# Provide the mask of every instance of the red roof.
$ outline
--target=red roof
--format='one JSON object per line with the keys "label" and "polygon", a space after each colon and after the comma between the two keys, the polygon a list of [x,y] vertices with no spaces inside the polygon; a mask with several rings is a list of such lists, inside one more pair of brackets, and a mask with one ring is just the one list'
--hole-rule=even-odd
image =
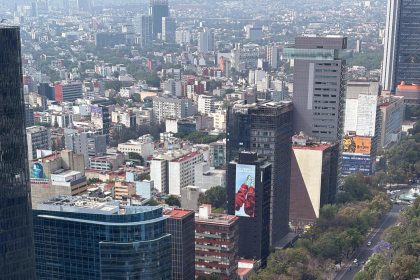
{"label": "red roof", "polygon": [[300,145],[293,145],[292,149],[309,150],[316,150],[323,151],[327,149],[332,146],[329,144],[313,144],[311,145],[302,146]]}

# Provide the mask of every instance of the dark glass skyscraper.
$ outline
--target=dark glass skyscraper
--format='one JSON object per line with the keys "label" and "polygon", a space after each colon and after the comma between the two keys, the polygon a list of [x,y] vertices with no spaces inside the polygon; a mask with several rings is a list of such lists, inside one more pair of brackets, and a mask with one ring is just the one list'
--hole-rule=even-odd
{"label": "dark glass skyscraper", "polygon": [[384,90],[395,91],[397,85],[403,81],[407,83],[420,83],[420,49],[418,46],[420,39],[420,2],[417,0],[388,0],[385,43],[384,52],[384,58],[382,76],[382,85]]}
{"label": "dark glass skyscraper", "polygon": [[155,37],[160,33],[161,35],[162,31],[162,18],[165,17],[169,17],[169,12],[168,1],[166,0],[150,0],[150,2],[149,13],[152,18],[152,32]]}
{"label": "dark glass skyscraper", "polygon": [[25,124],[25,107],[22,86],[22,79],[20,41],[20,31],[18,27],[0,25],[0,278],[9,280],[18,279],[35,279],[31,209],[28,166]]}
{"label": "dark glass skyscraper", "polygon": [[284,237],[288,232],[290,180],[291,148],[293,106],[291,102],[268,102],[249,104],[239,102],[229,108],[227,126],[227,162],[231,162],[238,158],[238,154],[242,151],[250,151],[258,153],[259,156],[265,156],[272,165],[272,181],[270,215],[270,244],[275,247],[283,236]]}
{"label": "dark glass skyscraper", "polygon": [[[227,207],[228,214],[238,216],[239,232],[239,250],[238,254],[239,258],[261,260],[261,265],[265,268],[270,249],[270,200],[272,176],[272,169],[271,164],[267,163],[265,158],[258,158],[256,153],[248,152],[241,152],[236,162],[230,162],[228,166],[227,175],[227,198],[228,202]],[[243,176],[243,171],[250,168],[253,171],[251,175],[254,180],[251,186],[244,187]],[[242,200],[244,202],[245,216],[241,209]],[[252,207],[250,203],[252,199],[254,203]],[[246,212],[253,215],[249,216]]]}

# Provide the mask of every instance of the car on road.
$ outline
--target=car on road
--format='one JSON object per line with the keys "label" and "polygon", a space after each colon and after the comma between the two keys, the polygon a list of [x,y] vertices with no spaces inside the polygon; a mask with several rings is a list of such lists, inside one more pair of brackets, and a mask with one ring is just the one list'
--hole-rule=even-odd
{"label": "car on road", "polygon": [[368,243],[367,241],[367,246],[371,246],[372,244],[370,240]]}
{"label": "car on road", "polygon": [[354,259],[353,263],[356,264],[358,263],[358,259]]}

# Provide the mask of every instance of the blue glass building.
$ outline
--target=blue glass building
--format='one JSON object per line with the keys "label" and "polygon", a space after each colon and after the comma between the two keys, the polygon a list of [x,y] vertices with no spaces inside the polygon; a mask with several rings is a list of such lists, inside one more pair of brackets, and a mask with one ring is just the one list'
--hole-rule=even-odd
{"label": "blue glass building", "polygon": [[166,217],[162,217],[162,207],[130,207],[120,208],[117,201],[109,201],[103,199],[80,197],[57,197],[38,206],[38,210],[33,210],[36,265],[37,279],[125,279],[171,279],[171,237],[166,232]]}

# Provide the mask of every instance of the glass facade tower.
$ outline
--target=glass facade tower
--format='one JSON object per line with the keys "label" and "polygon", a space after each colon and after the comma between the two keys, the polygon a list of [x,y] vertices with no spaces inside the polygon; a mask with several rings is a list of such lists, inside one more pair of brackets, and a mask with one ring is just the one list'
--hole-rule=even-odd
{"label": "glass facade tower", "polygon": [[245,102],[239,101],[229,108],[227,123],[227,162],[231,162],[238,158],[239,152],[248,151],[256,152],[259,156],[263,156],[267,157],[268,162],[272,164],[272,176],[270,212],[270,244],[275,247],[279,242],[288,232],[290,182],[291,146],[291,138],[293,134],[292,126],[293,122],[293,104],[290,102],[265,102],[250,104],[245,104]]}
{"label": "glass facade tower", "polygon": [[74,197],[58,197],[38,205],[38,209],[33,211],[34,219],[34,227],[36,266],[38,279],[93,279],[125,280],[129,279],[164,280],[171,278],[171,244],[171,235],[166,233],[166,217],[162,216],[162,207],[129,207],[121,208],[116,201],[107,201],[96,198]]}
{"label": "glass facade tower", "polygon": [[169,17],[169,12],[168,1],[166,0],[150,0],[149,14],[152,18],[152,32],[155,37],[159,34],[162,34],[162,18],[165,17]]}
{"label": "glass facade tower", "polygon": [[25,107],[22,86],[22,79],[20,41],[20,31],[18,27],[0,25],[0,154],[0,278],[9,280],[18,279],[35,279],[31,209],[25,124]]}
{"label": "glass facade tower", "polygon": [[420,38],[420,2],[417,0],[388,0],[385,43],[384,50],[384,58],[382,74],[382,86],[384,90],[395,91],[397,85],[402,82],[420,84],[420,49],[418,46]]}

